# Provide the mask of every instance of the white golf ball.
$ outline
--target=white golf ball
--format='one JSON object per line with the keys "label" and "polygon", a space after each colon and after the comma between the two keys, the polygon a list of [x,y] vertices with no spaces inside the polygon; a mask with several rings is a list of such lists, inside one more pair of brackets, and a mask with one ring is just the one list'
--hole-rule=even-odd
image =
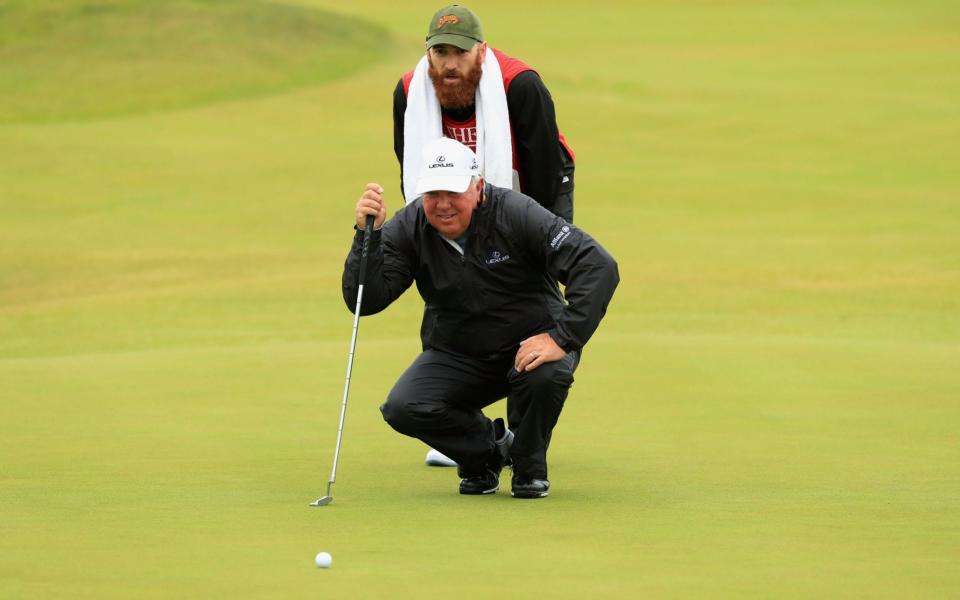
{"label": "white golf ball", "polygon": [[316,555],[315,560],[317,567],[322,568],[329,568],[332,563],[332,555],[326,552],[321,552]]}

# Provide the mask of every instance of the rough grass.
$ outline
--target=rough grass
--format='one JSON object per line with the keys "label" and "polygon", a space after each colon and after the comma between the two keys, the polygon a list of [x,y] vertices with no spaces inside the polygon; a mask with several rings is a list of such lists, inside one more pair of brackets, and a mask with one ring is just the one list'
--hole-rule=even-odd
{"label": "rough grass", "polygon": [[177,108],[201,103],[268,93],[313,84],[350,74],[381,59],[391,44],[386,30],[360,20],[347,18],[334,12],[247,0],[173,0],[160,2],[148,0],[99,0],[66,2],[53,0],[12,0],[0,9],[0,122],[33,121],[96,117]]}

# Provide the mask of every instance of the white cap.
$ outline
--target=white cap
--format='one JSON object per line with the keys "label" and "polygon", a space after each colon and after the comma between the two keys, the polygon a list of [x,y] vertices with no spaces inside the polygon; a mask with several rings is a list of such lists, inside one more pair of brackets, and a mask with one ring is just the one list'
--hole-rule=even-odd
{"label": "white cap", "polygon": [[443,190],[458,193],[466,191],[473,176],[480,176],[480,170],[476,155],[466,146],[450,138],[441,137],[426,144],[423,151],[420,165],[420,169],[414,192],[418,196],[428,192]]}

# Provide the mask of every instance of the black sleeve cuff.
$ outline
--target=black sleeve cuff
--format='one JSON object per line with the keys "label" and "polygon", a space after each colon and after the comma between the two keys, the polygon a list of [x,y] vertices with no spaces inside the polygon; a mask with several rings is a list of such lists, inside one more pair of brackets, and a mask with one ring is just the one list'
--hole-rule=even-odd
{"label": "black sleeve cuff", "polygon": [[581,350],[570,339],[566,338],[556,329],[552,329],[547,332],[560,348],[567,352]]}

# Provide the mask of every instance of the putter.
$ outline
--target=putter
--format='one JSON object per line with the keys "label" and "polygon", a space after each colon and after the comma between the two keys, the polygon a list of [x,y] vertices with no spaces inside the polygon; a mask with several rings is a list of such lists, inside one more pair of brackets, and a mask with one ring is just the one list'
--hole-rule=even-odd
{"label": "putter", "polygon": [[357,296],[345,383],[336,444],[331,475],[327,486],[326,495],[311,503],[310,506],[324,506],[330,504],[333,500],[331,493],[332,486],[336,480],[336,475],[349,390],[356,345],[362,298],[366,273],[370,238],[373,231],[374,215],[367,215],[365,233],[362,247]]}

